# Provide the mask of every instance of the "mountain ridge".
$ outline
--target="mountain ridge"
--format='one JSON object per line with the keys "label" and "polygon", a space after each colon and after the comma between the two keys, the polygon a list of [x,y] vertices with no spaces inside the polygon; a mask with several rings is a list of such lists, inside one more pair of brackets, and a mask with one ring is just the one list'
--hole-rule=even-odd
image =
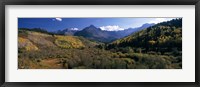
{"label": "mountain ridge", "polygon": [[77,36],[82,36],[89,39],[98,41],[103,42],[107,42],[105,43],[110,42],[116,40],[120,38],[122,38],[132,33],[139,31],[143,29],[151,26],[155,24],[146,24],[144,25],[143,25],[139,27],[135,28],[131,28],[119,31],[109,31],[101,30],[101,29],[96,27],[93,25],[91,25],[87,27],[82,30],[75,33],[74,35]]}

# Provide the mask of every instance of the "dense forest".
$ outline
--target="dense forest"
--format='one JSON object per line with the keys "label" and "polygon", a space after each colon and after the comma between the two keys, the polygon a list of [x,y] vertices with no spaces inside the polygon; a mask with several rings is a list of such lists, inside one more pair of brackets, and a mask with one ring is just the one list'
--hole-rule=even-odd
{"label": "dense forest", "polygon": [[50,33],[42,29],[18,29],[18,68],[21,69],[181,69],[182,67],[182,20],[180,17],[179,19],[175,19],[166,22],[162,22],[157,24],[133,33],[123,38],[112,41],[108,43],[101,42],[86,38],[82,36],[76,36],[70,35],[70,36],[54,34],[55,33]]}

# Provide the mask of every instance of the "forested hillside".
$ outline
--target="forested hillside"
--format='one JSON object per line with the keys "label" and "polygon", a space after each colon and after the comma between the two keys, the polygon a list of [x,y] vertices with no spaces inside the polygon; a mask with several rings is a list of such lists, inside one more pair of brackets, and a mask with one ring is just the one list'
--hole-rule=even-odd
{"label": "forested hillside", "polygon": [[136,49],[140,48],[142,52],[146,53],[151,51],[158,52],[162,54],[163,54],[166,52],[177,51],[181,51],[182,49],[182,19],[175,19],[167,22],[163,22],[156,25],[140,31],[138,32],[121,39],[115,41],[110,44],[108,44],[107,49],[110,49],[122,47],[132,47],[133,49],[136,48]]}

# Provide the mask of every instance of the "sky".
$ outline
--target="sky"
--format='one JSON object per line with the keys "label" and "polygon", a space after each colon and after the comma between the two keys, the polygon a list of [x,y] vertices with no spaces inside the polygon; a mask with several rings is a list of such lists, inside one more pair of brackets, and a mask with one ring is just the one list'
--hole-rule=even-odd
{"label": "sky", "polygon": [[18,28],[41,28],[50,31],[64,30],[64,29],[68,28],[76,30],[80,29],[80,30],[88,26],[93,25],[97,27],[103,29],[101,30],[113,31],[117,31],[126,29],[131,28],[139,27],[146,23],[158,23],[171,20],[176,18],[62,18],[56,17],[58,18],[18,18]]}

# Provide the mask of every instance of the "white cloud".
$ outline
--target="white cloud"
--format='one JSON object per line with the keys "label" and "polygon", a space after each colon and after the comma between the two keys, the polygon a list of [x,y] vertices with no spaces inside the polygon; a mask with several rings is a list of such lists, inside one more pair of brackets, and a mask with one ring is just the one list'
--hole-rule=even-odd
{"label": "white cloud", "polygon": [[62,21],[62,18],[56,18],[54,19],[53,20],[53,21],[57,20],[58,21]]}
{"label": "white cloud", "polygon": [[155,23],[156,24],[162,22],[171,20],[171,18],[154,18],[156,19],[152,20],[149,22],[147,23]]}
{"label": "white cloud", "polygon": [[110,25],[108,26],[104,26],[100,27],[101,30],[110,31],[117,31],[124,30],[124,28],[122,28],[117,25],[112,25],[114,26]]}
{"label": "white cloud", "polygon": [[80,30],[77,28],[70,28],[70,30]]}

